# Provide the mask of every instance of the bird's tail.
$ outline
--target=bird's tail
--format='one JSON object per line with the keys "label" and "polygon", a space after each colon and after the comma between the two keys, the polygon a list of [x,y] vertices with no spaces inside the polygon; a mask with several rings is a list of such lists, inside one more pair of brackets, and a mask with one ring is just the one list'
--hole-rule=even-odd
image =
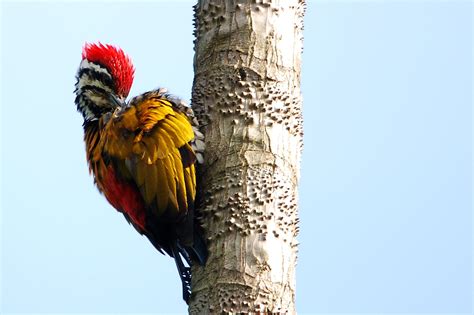
{"label": "bird's tail", "polygon": [[202,266],[205,264],[208,256],[208,253],[206,244],[201,233],[200,233],[195,229],[193,234],[193,245],[191,246],[184,246],[183,250],[186,252],[191,259],[191,261],[190,265],[192,265],[194,261],[195,262]]}
{"label": "bird's tail", "polygon": [[188,304],[191,292],[191,275],[190,266],[185,266],[184,261],[183,263],[182,256],[187,261],[188,265],[190,264],[189,257],[186,253],[182,251],[177,241],[171,244],[171,249],[172,255],[176,264],[182,284],[182,290],[183,300]]}
{"label": "bird's tail", "polygon": [[171,245],[172,255],[175,261],[182,283],[183,299],[188,303],[190,298],[191,290],[191,266],[196,262],[201,265],[205,264],[208,254],[206,245],[201,235],[195,231],[193,239],[193,246],[182,246],[178,240]]}
{"label": "bird's tail", "polygon": [[198,221],[194,214],[194,205],[190,204],[188,208],[188,214],[180,224],[176,226],[176,233],[178,241],[176,245],[179,251],[191,267],[195,262],[203,266],[206,262],[208,254],[206,243],[203,237],[203,233],[202,229],[199,225]]}

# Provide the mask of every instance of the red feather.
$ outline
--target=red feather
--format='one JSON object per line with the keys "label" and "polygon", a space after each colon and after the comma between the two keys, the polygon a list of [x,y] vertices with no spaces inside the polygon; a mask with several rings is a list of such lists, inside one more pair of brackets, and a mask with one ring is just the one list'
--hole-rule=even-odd
{"label": "red feather", "polygon": [[145,207],[142,196],[136,188],[131,184],[121,179],[117,176],[113,167],[109,166],[107,169],[106,175],[104,181],[104,194],[112,206],[118,210],[127,214],[134,224],[139,227],[141,231],[145,231]]}
{"label": "red feather", "polygon": [[94,44],[86,43],[83,49],[82,58],[94,63],[99,64],[107,69],[111,74],[114,80],[117,95],[124,97],[128,96],[134,77],[134,68],[131,59],[120,49],[108,44],[105,45],[100,43]]}

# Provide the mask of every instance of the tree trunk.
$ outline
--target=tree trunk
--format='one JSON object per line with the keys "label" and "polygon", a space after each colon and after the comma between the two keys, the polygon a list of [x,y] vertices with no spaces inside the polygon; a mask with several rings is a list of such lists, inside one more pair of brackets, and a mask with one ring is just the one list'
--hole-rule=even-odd
{"label": "tree trunk", "polygon": [[295,269],[297,252],[298,216],[297,212],[299,167],[302,144],[302,123],[300,81],[303,18],[305,6],[305,0],[199,0],[195,8],[195,73],[192,100],[194,110],[203,128],[206,144],[205,161],[200,179],[200,196],[199,207],[208,243],[209,257],[205,267],[193,266],[192,295],[189,307],[189,314],[234,312],[295,313]]}

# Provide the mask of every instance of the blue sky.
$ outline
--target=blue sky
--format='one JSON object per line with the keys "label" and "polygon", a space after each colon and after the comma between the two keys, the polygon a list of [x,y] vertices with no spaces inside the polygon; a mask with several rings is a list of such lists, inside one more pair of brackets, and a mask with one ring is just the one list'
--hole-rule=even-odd
{"label": "blue sky", "polygon": [[[309,1],[305,24],[303,80],[305,144],[300,187],[301,232],[297,278],[297,308],[300,313],[472,313],[472,3],[467,1],[340,1]],[[112,209],[94,187],[86,166],[80,115],[75,111],[73,90],[83,42],[99,40],[119,45],[131,56],[136,67],[136,78],[131,94],[137,94],[158,86],[166,86],[174,94],[189,100],[193,77],[192,1],[118,2],[30,2],[4,1],[1,5],[1,285],[0,313],[186,313],[186,307],[180,296],[180,283],[172,260],[159,254]]]}

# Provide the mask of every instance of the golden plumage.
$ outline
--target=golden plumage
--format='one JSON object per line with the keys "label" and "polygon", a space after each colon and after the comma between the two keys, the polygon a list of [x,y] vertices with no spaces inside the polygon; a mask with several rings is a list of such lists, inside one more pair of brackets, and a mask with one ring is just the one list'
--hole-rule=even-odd
{"label": "golden plumage", "polygon": [[[160,91],[153,91],[131,100],[130,104],[124,108],[118,108],[111,114],[102,116],[97,123],[86,129],[85,138],[90,169],[94,175],[97,185],[112,205],[120,211],[125,213],[140,233],[146,234],[155,219],[165,224],[178,224],[184,219],[193,203],[196,195],[195,161],[196,157],[190,143],[194,138],[194,132],[188,117]],[[130,200],[122,200],[121,195],[128,193],[122,190],[134,190],[142,199],[141,205],[136,196]]]}

